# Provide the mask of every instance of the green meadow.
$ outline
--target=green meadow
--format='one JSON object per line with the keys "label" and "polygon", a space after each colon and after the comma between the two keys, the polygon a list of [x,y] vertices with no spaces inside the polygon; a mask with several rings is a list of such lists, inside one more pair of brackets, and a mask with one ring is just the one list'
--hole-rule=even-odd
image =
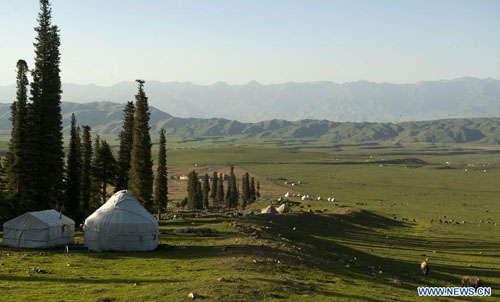
{"label": "green meadow", "polygon": [[[219,139],[187,140],[173,138],[169,141],[168,160],[170,175],[181,175],[196,169],[199,173],[228,172],[230,163],[236,165],[236,174],[241,176],[246,170],[261,183],[261,196],[259,201],[238,212],[206,212],[195,214],[184,211],[175,205],[185,196],[185,182],[173,179],[169,183],[171,200],[168,212],[160,222],[161,249],[148,253],[121,253],[75,252],[65,255],[62,249],[46,250],[25,250],[0,247],[0,301],[188,301],[190,292],[198,294],[201,301],[486,301],[497,301],[500,296],[500,149],[496,146],[371,143],[336,144],[324,141],[300,140],[275,141],[240,139]],[[417,286],[460,286],[463,275],[481,279],[492,288],[493,298],[418,298]],[[315,200],[302,202],[297,196],[289,199],[293,212],[281,215],[260,215],[260,209],[272,204],[280,205],[276,200],[286,192],[312,195]],[[178,233],[173,230],[187,228],[209,228],[217,233]],[[431,275],[426,279],[420,270],[420,263],[428,257]],[[76,242],[83,243],[82,232],[77,232]],[[326,200],[335,196],[335,203]]]}

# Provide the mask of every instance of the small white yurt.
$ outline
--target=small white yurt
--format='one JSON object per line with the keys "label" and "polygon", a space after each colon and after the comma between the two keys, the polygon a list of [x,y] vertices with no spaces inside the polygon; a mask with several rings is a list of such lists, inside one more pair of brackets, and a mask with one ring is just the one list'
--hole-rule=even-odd
{"label": "small white yurt", "polygon": [[84,245],[92,250],[99,251],[149,251],[154,250],[158,247],[159,231],[158,221],[152,216],[130,192],[131,191],[123,190],[116,193],[103,205],[85,220],[84,227]]}
{"label": "small white yurt", "polygon": [[276,214],[278,213],[275,207],[273,206],[269,206],[263,209],[261,209],[261,214]]}
{"label": "small white yurt", "polygon": [[75,222],[71,219],[55,210],[51,209],[37,212],[28,212],[11,220],[4,223],[3,228],[3,232],[2,245],[11,247],[28,248],[41,248],[39,249],[51,248],[68,244],[72,244],[74,240]]}
{"label": "small white yurt", "polygon": [[287,213],[291,212],[291,208],[286,204],[284,203],[281,205],[277,208],[276,207],[277,212],[281,214],[286,213]]}

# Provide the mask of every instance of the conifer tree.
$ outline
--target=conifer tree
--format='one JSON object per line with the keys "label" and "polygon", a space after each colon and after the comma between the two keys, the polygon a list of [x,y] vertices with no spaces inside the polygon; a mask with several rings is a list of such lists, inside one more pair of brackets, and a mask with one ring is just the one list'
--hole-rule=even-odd
{"label": "conifer tree", "polygon": [[203,207],[206,209],[210,208],[209,207],[209,194],[210,190],[209,177],[206,173],[203,179],[202,193]]}
{"label": "conifer tree", "polygon": [[115,182],[117,166],[116,161],[112,153],[111,149],[109,145],[105,140],[101,140],[97,147],[92,167],[93,177],[99,186],[100,190],[100,199],[101,203],[104,203],[108,197],[107,192],[107,186],[112,184]]}
{"label": "conifer tree", "polygon": [[256,194],[255,181],[254,177],[251,177],[251,179],[249,187],[250,203],[253,203],[256,199]]}
{"label": "conifer tree", "polygon": [[[27,78],[28,68],[27,63],[23,60],[19,60],[16,65],[17,69],[16,92],[16,98],[11,107],[11,115],[12,127],[9,148],[5,158],[5,164],[4,168],[8,181],[7,189],[10,196],[15,197],[19,201],[23,200],[22,195],[27,186],[26,182],[28,175],[28,167],[26,163],[27,133],[27,114],[28,116],[27,102],[28,98],[27,94],[29,82]],[[28,210],[26,205],[22,205],[20,211]]]}
{"label": "conifer tree", "polygon": [[82,220],[90,213],[90,209],[91,191],[92,190],[91,183],[92,159],[93,155],[91,135],[91,129],[88,125],[84,125],[83,128],[81,150],[81,160],[82,164],[81,169],[81,210],[80,212]]}
{"label": "conifer tree", "polygon": [[216,206],[218,202],[217,201],[218,180],[218,177],[217,172],[213,172],[212,186],[210,192],[210,197],[212,201],[212,205],[215,206]]}
{"label": "conifer tree", "polygon": [[128,188],[128,178],[130,167],[131,153],[133,142],[134,118],[135,112],[135,108],[134,103],[131,101],[126,104],[124,109],[123,122],[122,130],[119,136],[120,138],[120,144],[118,158],[118,170],[117,183],[115,189],[115,191],[123,190]]}
{"label": "conifer tree", "polygon": [[147,209],[151,210],[153,182],[151,151],[151,141],[149,132],[150,130],[149,123],[150,117],[148,99],[144,90],[144,81],[140,80],[137,80],[138,86],[138,93],[136,97],[135,112],[133,134],[133,143],[131,152],[131,156],[129,176],[129,188],[137,199],[143,203]]}
{"label": "conifer tree", "polygon": [[158,219],[162,218],[161,217],[161,211],[167,208],[168,197],[167,172],[166,141],[165,130],[161,128],[160,133],[159,147],[157,171],[155,181],[155,188],[154,195],[155,205],[158,212]]}
{"label": "conifer tree", "polygon": [[97,155],[100,149],[101,139],[99,135],[96,135],[94,139],[93,148],[93,155],[91,165],[91,190],[89,208],[91,210],[97,209],[102,202],[101,197],[101,185],[100,180],[97,176],[97,168],[99,164],[97,161],[98,160]]}
{"label": "conifer tree", "polygon": [[247,181],[248,173],[246,173],[242,176],[241,187],[242,185],[241,193],[242,207],[243,209],[246,208],[246,207],[249,202],[249,192],[247,184]]}
{"label": "conifer tree", "polygon": [[64,210],[67,215],[75,219],[79,217],[80,193],[81,195],[80,186],[82,173],[81,170],[81,145],[79,129],[76,124],[76,119],[74,114],[72,114],[71,119],[70,141],[69,146],[69,151],[67,159],[66,188],[66,197],[64,205]]}
{"label": "conifer tree", "polygon": [[202,208],[203,210],[203,196],[202,185],[199,179],[198,174],[197,176],[196,187],[197,193],[196,191],[197,200],[196,198],[197,203],[197,207],[196,208],[201,210]]}
{"label": "conifer tree", "polygon": [[202,198],[202,194],[201,185],[198,178],[198,173],[197,175],[196,171],[193,171],[189,173],[188,178],[187,193],[188,191],[188,200],[187,207],[190,209],[202,209],[203,207]]}
{"label": "conifer tree", "polygon": [[31,102],[28,108],[28,145],[26,150],[29,170],[27,181],[28,182],[26,191],[34,205],[31,210],[46,209],[58,205],[60,201],[64,200],[63,189],[64,157],[62,134],[61,96],[60,61],[60,40],[58,27],[51,24],[51,8],[48,0],[40,0],[40,11],[38,17],[38,25],[35,29],[37,35],[35,39],[35,64],[32,73],[33,80],[31,84]]}
{"label": "conifer tree", "polygon": [[226,206],[230,208],[236,208],[238,205],[239,194],[237,186],[236,177],[234,173],[234,167],[232,164],[231,167],[230,179],[228,183],[228,186],[226,194]]}
{"label": "conifer tree", "polygon": [[9,198],[4,194],[4,190],[5,190],[7,186],[6,180],[6,175],[4,167],[1,161],[0,162],[0,225],[3,225],[4,222],[8,220],[12,217],[16,215],[16,214],[12,207],[12,204]]}
{"label": "conifer tree", "polygon": [[228,180],[228,182],[225,197],[225,205],[227,208],[231,208],[233,203],[232,200],[233,196],[232,191],[232,178]]}
{"label": "conifer tree", "polygon": [[231,207],[236,208],[238,207],[239,196],[239,192],[237,184],[236,177],[234,173],[234,168],[232,165],[231,171],[232,175],[231,180],[231,188],[232,186],[231,193],[232,194],[231,201]]}
{"label": "conifer tree", "polygon": [[219,206],[223,205],[225,201],[224,198],[224,181],[222,177],[221,176],[218,180],[217,186],[216,197],[216,205]]}
{"label": "conifer tree", "polygon": [[256,190],[256,198],[259,198],[261,196],[260,193],[260,183],[261,182],[257,181]]}
{"label": "conifer tree", "polygon": [[188,179],[187,186],[186,191],[187,189],[187,205],[188,209],[195,209],[196,207],[196,191],[195,186],[196,184],[194,183],[193,174],[194,171],[193,171],[188,174]]}

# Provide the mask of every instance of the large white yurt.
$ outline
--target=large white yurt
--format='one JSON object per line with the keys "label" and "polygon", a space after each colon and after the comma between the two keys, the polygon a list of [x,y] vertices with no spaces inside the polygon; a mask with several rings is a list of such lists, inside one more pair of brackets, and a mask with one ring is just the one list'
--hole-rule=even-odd
{"label": "large white yurt", "polygon": [[3,228],[3,232],[2,245],[11,247],[30,248],[39,248],[41,249],[72,244],[74,240],[75,222],[71,219],[55,210],[51,209],[37,212],[28,212],[11,220],[4,223]]}
{"label": "large white yurt", "polygon": [[158,247],[159,229],[158,222],[141,204],[129,191],[125,190],[116,193],[103,205],[85,220],[84,227],[84,245],[92,250],[99,251],[149,251],[154,250]]}

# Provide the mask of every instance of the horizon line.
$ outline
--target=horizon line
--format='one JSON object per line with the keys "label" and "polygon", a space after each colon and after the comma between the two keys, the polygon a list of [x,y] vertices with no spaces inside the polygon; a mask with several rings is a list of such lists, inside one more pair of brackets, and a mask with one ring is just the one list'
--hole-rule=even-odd
{"label": "horizon line", "polygon": [[[409,82],[399,83],[384,81],[380,82],[361,79],[357,80],[341,82],[336,82],[329,80],[303,81],[291,81],[276,83],[262,83],[254,80],[244,83],[229,83],[225,81],[219,81],[208,84],[201,84],[188,81],[179,81],[175,80],[171,81],[151,80],[145,80],[146,83],[150,82],[165,84],[171,83],[182,84],[189,84],[204,87],[209,87],[217,85],[238,86],[258,85],[263,86],[267,86],[291,84],[304,84],[325,83],[329,83],[339,85],[343,85],[355,83],[365,82],[379,85],[383,84],[398,85],[414,85],[429,82],[447,82],[465,79],[486,80],[500,81],[492,77],[484,77],[484,78],[472,76],[463,76],[449,79],[429,80],[421,80],[414,82]],[[133,80],[123,80],[110,85],[104,85],[93,83],[84,83],[86,84],[71,82],[63,82],[62,85],[94,86],[106,88],[113,87],[120,84],[136,82]],[[10,84],[2,84],[0,87],[16,86],[15,82]]]}

